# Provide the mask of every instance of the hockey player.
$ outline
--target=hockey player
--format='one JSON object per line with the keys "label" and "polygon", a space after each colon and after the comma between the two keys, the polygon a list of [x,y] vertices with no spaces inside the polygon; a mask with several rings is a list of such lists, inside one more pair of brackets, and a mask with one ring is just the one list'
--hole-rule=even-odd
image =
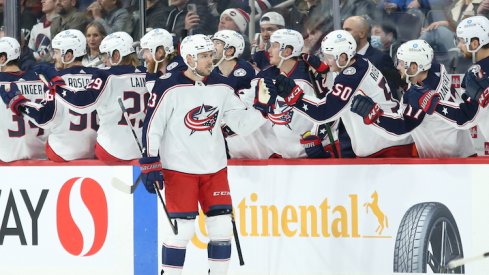
{"label": "hockey player", "polygon": [[[50,134],[46,146],[46,154],[49,159],[55,161],[66,161],[78,159],[94,159],[94,148],[98,126],[96,112],[92,112],[87,114],[81,114],[70,110],[55,100],[51,95],[43,103],[41,108],[36,108],[25,106],[24,116],[30,118],[35,124],[44,129],[50,129]],[[53,59],[55,60],[55,66],[65,83],[69,86],[76,89],[80,89],[85,87],[91,78],[91,74],[98,69],[81,66],[81,61],[86,52],[86,39],[82,32],[73,29],[63,31],[57,34],[52,41],[51,46],[54,51]],[[5,92],[0,90],[0,93]]]}
{"label": "hockey player", "polygon": [[[276,83],[278,93],[287,105],[293,106],[296,112],[316,123],[323,123],[336,120],[341,118],[349,135],[350,135],[354,153],[360,157],[412,157],[413,142],[410,137],[396,141],[389,140],[375,133],[373,129],[366,125],[359,116],[349,111],[350,104],[354,95],[360,93],[368,95],[378,103],[383,110],[395,113],[399,107],[399,103],[393,99],[385,79],[378,69],[369,62],[356,54],[356,42],[349,32],[342,30],[337,30],[326,35],[321,44],[322,52],[325,56],[326,63],[332,71],[338,73],[334,81],[332,90],[326,92],[326,97],[320,100],[305,93],[293,79],[279,76]],[[376,120],[381,113],[374,109],[369,119]]]}
{"label": "hockey player", "polygon": [[[326,125],[315,123],[300,115],[296,115],[296,111],[291,107],[282,98],[278,98],[276,104],[268,114],[268,118],[272,125],[271,129],[278,141],[268,145],[273,146],[272,150],[278,154],[285,158],[325,158],[330,157],[330,153],[324,150],[324,146],[328,144],[326,136]],[[269,50],[270,62],[273,66],[258,73],[252,84],[251,94],[249,93],[247,101],[250,101],[255,89],[259,87],[259,80],[263,78],[265,83],[270,82],[276,79],[286,78],[296,82],[299,89],[313,98],[315,94],[308,72],[308,64],[303,61],[300,57],[304,42],[301,34],[296,31],[288,29],[281,29],[274,32],[270,38],[271,46]]]}
{"label": "hockey player", "polygon": [[271,66],[270,61],[270,57],[268,51],[271,45],[270,38],[273,33],[278,30],[285,28],[285,21],[282,15],[273,11],[271,11],[264,14],[260,19],[260,33],[255,36],[256,37],[254,43],[252,47],[252,55],[253,61],[259,70],[263,70]]}
{"label": "hockey player", "polygon": [[155,82],[159,77],[169,72],[186,70],[187,68],[182,59],[174,49],[172,35],[164,29],[158,28],[152,30],[143,36],[140,41],[140,45],[143,57],[146,63],[147,68],[146,77],[146,85],[149,92],[151,92]]}
{"label": "hockey player", "polygon": [[451,93],[451,81],[443,65],[432,62],[434,53],[430,45],[425,40],[411,40],[401,45],[397,52],[398,68],[402,77],[407,79],[410,87],[404,94],[402,100],[402,115],[384,113],[378,120],[372,121],[369,117],[371,111],[379,108],[371,98],[359,94],[355,96],[352,102],[351,110],[363,117],[365,122],[371,122],[372,128],[383,130],[377,132],[390,139],[395,140],[410,135],[414,140],[419,157],[426,158],[467,157],[475,154],[475,149],[469,131],[456,129],[444,122],[440,115],[425,115],[432,114],[441,97],[451,102],[462,102],[457,92]]}
{"label": "hockey player", "polygon": [[237,133],[247,135],[265,122],[261,113],[254,109],[248,109],[235,94],[233,89],[226,84],[226,79],[212,71],[212,57],[214,53],[214,45],[208,37],[199,34],[186,37],[181,43],[180,52],[188,67],[187,71],[169,73],[155,85],[151,98],[148,103],[148,111],[143,129],[143,145],[146,154],[140,160],[141,169],[143,174],[142,181],[149,192],[155,193],[153,184],[157,184],[161,190],[163,183],[162,170],[165,177],[165,193],[167,206],[170,217],[178,221],[178,234],[169,236],[163,243],[162,252],[162,262],[164,274],[181,274],[185,259],[186,246],[195,233],[195,219],[198,214],[198,203],[206,216],[206,224],[209,237],[208,251],[210,274],[226,274],[231,253],[232,225],[231,221],[232,205],[227,176],[227,163],[224,140],[219,123],[222,119]]}
{"label": "hockey player", "polygon": [[[243,89],[249,89],[251,81],[255,76],[255,72],[252,66],[246,61],[238,57],[243,53],[245,44],[243,37],[238,32],[230,30],[223,30],[214,34],[212,38],[216,51],[214,58],[214,72],[219,74],[226,78],[229,85],[234,89],[235,93],[239,96]],[[265,138],[259,129],[247,136],[237,135],[229,126],[224,124],[222,128],[226,141],[229,158],[265,159],[274,153],[269,150],[267,144],[271,141]],[[266,125],[261,126],[266,128]]]}
{"label": "hockey player", "polygon": [[[0,103],[0,117],[2,122],[0,124],[0,161],[8,162],[25,159],[43,159],[46,157],[44,148],[46,140],[45,132],[21,115],[23,109],[19,103],[29,101],[31,101],[28,105],[35,107],[41,106],[33,103],[42,101],[44,97],[44,85],[33,71],[24,72],[20,70],[19,63],[20,51],[20,45],[17,40],[10,37],[4,37],[0,39],[0,85],[7,86],[6,90],[16,85],[11,85],[11,83],[18,85],[21,94],[14,93],[4,94]],[[4,102],[8,102],[7,106]]]}
{"label": "hockey player", "polygon": [[[85,89],[75,89],[68,86],[52,71],[43,69],[39,72],[52,81],[52,89],[56,89],[56,99],[69,108],[80,113],[90,113],[96,109],[99,117],[99,126],[95,148],[95,154],[98,159],[106,161],[112,161],[129,160],[142,157],[131,131],[129,124],[134,128],[139,140],[145,113],[146,105],[149,95],[145,86],[145,74],[136,67],[139,63],[133,47],[133,41],[131,36],[124,32],[115,32],[104,38],[100,46],[100,50],[104,57],[106,65],[112,67],[106,70],[100,70],[93,74],[91,79]],[[117,102],[119,97],[123,100],[130,122],[126,121],[120,107]]]}
{"label": "hockey player", "polygon": [[436,113],[444,117],[446,122],[455,127],[459,127],[465,129],[470,128],[476,125],[485,138],[489,138],[489,111],[487,107],[489,100],[489,39],[488,35],[489,25],[489,19],[483,16],[475,16],[464,19],[457,25],[457,31],[458,47],[462,52],[466,58],[472,58],[476,63],[470,68],[463,78],[461,86],[464,91],[462,95],[463,103],[457,103],[442,100],[436,107]]}

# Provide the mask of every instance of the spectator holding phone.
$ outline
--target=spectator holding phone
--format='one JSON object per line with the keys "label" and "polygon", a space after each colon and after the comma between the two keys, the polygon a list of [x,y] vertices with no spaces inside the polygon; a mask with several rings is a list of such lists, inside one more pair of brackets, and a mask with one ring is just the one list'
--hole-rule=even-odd
{"label": "spectator holding phone", "polygon": [[179,41],[188,35],[193,34],[213,34],[216,30],[211,26],[215,26],[216,19],[210,12],[206,1],[200,0],[169,0],[170,9],[168,14],[163,18],[167,18],[165,29],[171,33],[175,34]]}

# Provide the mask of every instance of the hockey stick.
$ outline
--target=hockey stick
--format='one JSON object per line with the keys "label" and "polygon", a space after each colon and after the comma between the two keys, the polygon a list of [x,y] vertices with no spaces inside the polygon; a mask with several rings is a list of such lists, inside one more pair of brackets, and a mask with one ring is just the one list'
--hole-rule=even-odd
{"label": "hockey stick", "polygon": [[467,258],[456,259],[449,262],[448,264],[448,268],[450,269],[454,269],[458,267],[466,264],[472,262],[476,261],[489,257],[489,252],[486,252],[481,255],[471,257]]}
{"label": "hockey stick", "polygon": [[240,266],[242,266],[245,264],[244,261],[241,248],[236,225],[234,215],[234,213],[231,213],[231,218],[233,229],[233,233],[236,245],[236,249],[237,249]]}
{"label": "hockey stick", "polygon": [[112,178],[111,183],[112,186],[122,192],[129,194],[133,194],[135,190],[139,184],[141,179],[142,174],[139,174],[138,178],[136,180],[133,185],[128,185],[123,181],[117,177]]}
{"label": "hockey stick", "polygon": [[[131,122],[130,122],[128,114],[121,97],[118,97],[118,102],[121,109],[123,113],[123,115],[131,131],[141,153],[142,156],[144,152],[142,145],[141,145],[134,129],[132,126]],[[170,224],[172,230],[175,235],[179,234],[178,233],[178,229],[177,220],[173,223],[168,212],[166,205],[163,199],[160,191],[158,187],[156,181],[155,183],[154,181],[153,186],[159,198],[162,205],[167,218]],[[137,182],[133,185],[134,186],[138,185],[137,184]]]}
{"label": "hockey stick", "polygon": [[[315,77],[313,70],[315,70],[313,68],[309,66],[308,71],[309,77],[314,90],[314,92],[317,98],[322,98],[324,97],[317,86],[316,80]],[[331,128],[329,124],[325,122],[325,126],[330,144],[332,148],[334,157],[339,159],[339,156],[333,137]],[[307,62],[303,62],[306,63],[307,65]]]}

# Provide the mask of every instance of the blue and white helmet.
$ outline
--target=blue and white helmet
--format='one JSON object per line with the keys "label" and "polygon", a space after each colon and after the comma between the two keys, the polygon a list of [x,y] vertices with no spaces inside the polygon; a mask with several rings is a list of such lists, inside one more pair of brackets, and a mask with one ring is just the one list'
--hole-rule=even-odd
{"label": "blue and white helmet", "polygon": [[[304,40],[301,34],[295,30],[287,29],[279,29],[272,34],[270,38],[270,43],[278,43],[280,48],[280,55],[281,60],[277,67],[280,68],[284,61],[293,57],[299,57],[302,52],[304,45]],[[292,52],[290,56],[286,57],[283,56],[282,53],[285,50],[287,46],[292,47]]]}
{"label": "blue and white helmet", "polygon": [[2,64],[0,64],[0,67],[4,66],[10,61],[18,59],[20,56],[20,46],[19,42],[15,39],[10,37],[2,37],[4,38],[0,38],[0,53],[4,53],[6,54],[6,58],[7,60]]}
{"label": "blue and white helmet", "polygon": [[201,34],[197,34],[185,37],[181,43],[180,48],[180,53],[186,65],[191,69],[195,69],[195,66],[193,67],[190,66],[187,61],[187,56],[190,55],[196,63],[197,57],[199,53],[209,52],[210,51],[215,52],[215,48],[213,43],[211,39],[205,35]]}
{"label": "blue and white helmet", "polygon": [[[456,34],[458,38],[462,39],[466,47],[467,51],[472,53],[476,52],[483,46],[489,43],[489,19],[484,16],[475,16],[464,19],[460,22],[457,27]],[[479,47],[475,49],[471,50],[469,46],[472,38],[477,38],[479,41]]]}
{"label": "blue and white helmet", "polygon": [[[74,29],[70,29],[61,32],[56,35],[53,39],[51,43],[53,49],[59,49],[61,52],[61,62],[64,64],[68,64],[74,61],[75,58],[84,56],[86,53],[86,47],[87,43],[85,35],[81,31]],[[64,55],[71,50],[73,54],[73,59],[67,62],[64,61]]]}
{"label": "blue and white helmet", "polygon": [[409,67],[411,63],[416,63],[418,68],[414,74],[410,75],[406,73],[406,76],[413,77],[423,71],[430,70],[432,62],[434,56],[434,52],[431,46],[424,40],[419,40],[411,40],[402,44],[398,49],[396,54],[397,60],[403,61],[406,72]]}
{"label": "blue and white helmet", "polygon": [[[133,45],[133,39],[128,33],[124,32],[115,32],[110,34],[103,39],[100,44],[99,49],[101,53],[105,53],[109,55],[109,59],[112,65],[117,65],[121,62],[122,58],[130,54],[135,52]],[[111,58],[115,50],[117,50],[121,57],[119,61],[115,64],[112,64]]]}
{"label": "blue and white helmet", "polygon": [[173,38],[171,34],[167,30],[158,28],[152,30],[143,36],[140,41],[140,45],[141,49],[149,49],[154,60],[156,61],[155,56],[156,51],[158,47],[163,47],[166,55],[173,53],[175,50],[173,44]]}
{"label": "blue and white helmet", "polygon": [[[339,68],[345,68],[353,57],[355,56],[356,52],[357,45],[355,40],[351,34],[347,31],[343,30],[336,30],[327,34],[323,39],[321,43],[321,50],[323,54],[327,55],[331,55],[334,57],[335,61]],[[341,66],[338,62],[341,54],[345,54],[347,56],[347,60],[346,65]]]}
{"label": "blue and white helmet", "polygon": [[238,58],[244,51],[245,43],[243,36],[237,32],[232,30],[221,30],[223,31],[216,32],[211,39],[214,40],[219,40],[223,42],[224,44],[224,51],[228,49],[230,47],[234,47],[235,49],[234,55],[228,59]]}

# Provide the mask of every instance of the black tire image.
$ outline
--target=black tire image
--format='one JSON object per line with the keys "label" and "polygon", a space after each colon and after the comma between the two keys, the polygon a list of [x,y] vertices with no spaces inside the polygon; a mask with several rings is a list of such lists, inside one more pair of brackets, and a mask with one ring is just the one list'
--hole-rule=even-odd
{"label": "black tire image", "polygon": [[448,269],[447,264],[452,260],[458,258],[463,257],[463,250],[460,235],[455,221],[450,211],[445,205],[435,202],[427,202],[414,205],[406,212],[400,224],[395,243],[393,268],[394,272],[417,273],[435,273],[464,274],[464,266],[453,269]]}

